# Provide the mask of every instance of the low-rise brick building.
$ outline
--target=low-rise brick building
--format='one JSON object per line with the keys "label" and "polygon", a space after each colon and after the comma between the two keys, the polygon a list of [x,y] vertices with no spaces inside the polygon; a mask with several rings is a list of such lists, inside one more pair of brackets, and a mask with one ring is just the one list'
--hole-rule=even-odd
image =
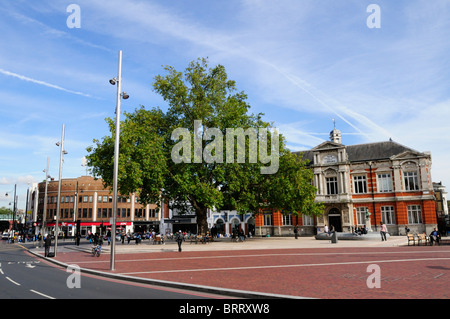
{"label": "low-rise brick building", "polygon": [[[60,208],[59,221],[60,231],[64,232],[66,236],[74,236],[77,222],[78,222],[83,236],[90,232],[94,232],[104,231],[111,226],[111,219],[113,216],[113,195],[112,190],[103,186],[101,179],[95,179],[90,176],[80,176],[82,177],[61,180]],[[158,230],[159,226],[160,214],[156,204],[143,205],[139,203],[139,197],[135,194],[127,194],[129,195],[118,194],[117,212],[116,221],[116,228],[128,231],[146,231],[150,229],[154,229]],[[47,201],[45,219],[47,228],[51,230],[55,227],[58,193],[58,186],[59,182],[53,180],[48,182],[47,193]],[[44,215],[45,187],[45,181],[38,184],[34,195],[37,199],[36,219],[35,223],[39,230],[42,227]]]}

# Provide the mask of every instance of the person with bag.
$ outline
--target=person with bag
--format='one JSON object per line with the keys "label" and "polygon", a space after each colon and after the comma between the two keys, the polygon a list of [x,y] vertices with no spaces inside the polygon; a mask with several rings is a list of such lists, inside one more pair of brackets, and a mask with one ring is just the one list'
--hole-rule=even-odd
{"label": "person with bag", "polygon": [[387,241],[386,232],[387,234],[387,230],[386,223],[385,225],[382,221],[381,223],[381,227],[380,232],[382,240],[383,241]]}
{"label": "person with bag", "polygon": [[176,240],[178,244],[178,251],[180,252],[182,251],[181,247],[184,237],[180,229],[176,236]]}
{"label": "person with bag", "polygon": [[46,234],[45,237],[44,245],[45,249],[44,256],[46,257],[50,256],[49,255],[51,244],[51,236],[50,234]]}

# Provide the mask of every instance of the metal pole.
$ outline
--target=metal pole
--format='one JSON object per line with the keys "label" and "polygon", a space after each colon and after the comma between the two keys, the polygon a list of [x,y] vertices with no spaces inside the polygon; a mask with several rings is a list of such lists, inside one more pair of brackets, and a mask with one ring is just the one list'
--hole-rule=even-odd
{"label": "metal pole", "polygon": [[54,248],[55,252],[55,258],[57,254],[58,237],[59,231],[59,217],[60,211],[61,191],[61,186],[62,170],[63,160],[64,140],[65,126],[63,123],[62,130],[62,135],[60,145],[60,155],[59,176],[58,190],[57,205],[56,217],[55,232],[56,232],[55,239],[55,244]]}
{"label": "metal pole", "polygon": [[120,49],[119,54],[117,86],[116,107],[116,118],[115,137],[114,160],[113,185],[113,213],[111,227],[111,243],[110,266],[110,270],[115,270],[115,241],[117,205],[118,172],[119,152],[120,121],[120,117],[121,89],[122,55],[122,51]]}
{"label": "metal pole", "polygon": [[45,172],[45,178],[46,176],[45,183],[45,189],[44,202],[43,215],[41,237],[40,242],[40,246],[44,245],[43,244],[43,238],[45,234],[46,230],[46,221],[47,215],[46,217],[47,207],[47,202],[48,198],[47,197],[48,181],[49,161],[49,156],[47,159],[47,166]]}
{"label": "metal pole", "polygon": [[15,226],[16,222],[15,224],[16,210],[16,183],[14,189],[13,207],[13,223],[12,227],[13,233],[13,237],[14,239],[15,231]]}

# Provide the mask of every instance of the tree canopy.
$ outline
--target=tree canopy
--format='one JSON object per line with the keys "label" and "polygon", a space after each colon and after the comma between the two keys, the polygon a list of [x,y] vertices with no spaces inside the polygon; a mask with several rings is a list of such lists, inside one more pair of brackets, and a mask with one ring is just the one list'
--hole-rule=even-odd
{"label": "tree canopy", "polygon": [[[207,232],[207,209],[234,209],[241,213],[257,213],[266,208],[298,214],[316,215],[322,213],[321,204],[315,202],[315,188],[312,184],[313,173],[302,159],[288,150],[283,137],[269,122],[263,121],[263,114],[251,114],[246,94],[236,90],[236,83],[228,78],[225,68],[221,65],[209,68],[207,59],[199,59],[190,63],[183,73],[170,66],[164,68],[167,74],[156,76],[153,85],[154,91],[162,96],[167,105],[167,112],[158,107],[146,109],[143,105],[132,113],[125,113],[125,120],[121,121],[118,183],[120,193],[125,194],[137,192],[141,203],[159,203],[160,195],[168,199],[172,208],[178,208],[182,211],[193,210],[196,214],[199,233]],[[113,181],[114,141],[115,121],[107,117],[111,135],[93,141],[95,145],[88,148],[87,162],[93,175],[102,178],[105,186],[111,186]]]}

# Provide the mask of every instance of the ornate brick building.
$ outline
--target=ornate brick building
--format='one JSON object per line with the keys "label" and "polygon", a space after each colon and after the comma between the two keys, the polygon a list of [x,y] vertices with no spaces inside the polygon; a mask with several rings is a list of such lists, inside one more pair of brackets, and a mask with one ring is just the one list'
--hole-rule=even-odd
{"label": "ornate brick building", "polygon": [[427,152],[419,152],[391,140],[382,142],[346,146],[341,143],[341,132],[335,128],[330,134],[330,141],[326,141],[310,150],[298,153],[310,161],[309,167],[314,171],[314,184],[317,188],[316,200],[325,204],[323,215],[316,218],[305,216],[295,217],[289,212],[276,212],[266,211],[256,217],[255,222],[260,234],[285,235],[292,234],[293,226],[299,225],[301,234],[312,234],[326,225],[335,227],[337,231],[350,232],[356,227],[367,225],[374,231],[379,231],[380,222],[387,224],[388,230],[392,235],[404,234],[406,225],[415,233],[431,232],[437,223],[434,194],[431,173],[431,154]]}

